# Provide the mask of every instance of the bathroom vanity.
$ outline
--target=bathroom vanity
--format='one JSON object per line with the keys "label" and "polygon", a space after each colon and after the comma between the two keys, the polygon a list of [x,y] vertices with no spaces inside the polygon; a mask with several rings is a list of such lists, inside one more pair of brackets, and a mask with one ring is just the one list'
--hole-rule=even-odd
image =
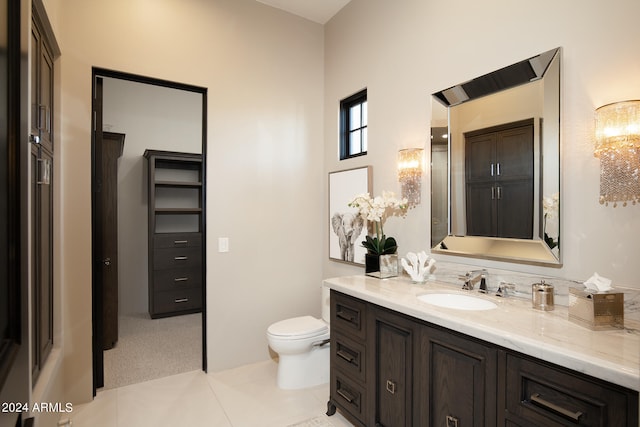
{"label": "bathroom vanity", "polygon": [[[383,280],[361,276],[327,279],[323,284],[331,289],[331,361],[329,415],[337,409],[356,426],[520,426],[541,425],[638,426],[638,392],[640,388],[640,325],[630,321],[626,329],[593,332],[568,321],[566,307],[557,306],[553,312],[533,311],[530,301],[512,297],[479,296],[473,291],[460,291],[458,287],[440,283],[414,285],[402,278]],[[463,310],[441,307],[423,302],[417,297],[428,293],[438,293],[474,295],[492,302],[498,307],[488,310]]]}

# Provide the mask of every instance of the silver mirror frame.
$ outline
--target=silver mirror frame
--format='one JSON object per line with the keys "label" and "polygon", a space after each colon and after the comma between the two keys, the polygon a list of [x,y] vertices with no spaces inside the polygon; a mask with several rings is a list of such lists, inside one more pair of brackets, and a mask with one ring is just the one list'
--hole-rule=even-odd
{"label": "silver mirror frame", "polygon": [[[431,169],[432,196],[431,205],[431,244],[433,253],[557,267],[562,266],[560,244],[553,251],[545,241],[546,229],[542,222],[545,215],[543,198],[550,195],[545,193],[542,184],[543,171],[549,175],[549,164],[557,165],[557,171],[552,171],[552,180],[557,180],[558,205],[557,212],[558,243],[560,239],[560,206],[559,197],[561,181],[560,158],[560,62],[561,48],[556,48],[480,77],[432,94],[432,113],[431,128],[432,132]],[[540,188],[536,193],[537,219],[533,240],[524,239],[472,236],[466,236],[460,233],[454,233],[452,229],[452,157],[450,139],[452,134],[451,123],[451,108],[470,101],[497,94],[502,95],[508,90],[541,80],[545,79],[543,83],[551,89],[544,89],[543,108],[544,116],[540,118],[540,123],[544,121],[545,127],[553,129],[553,137],[557,131],[557,146],[543,153],[547,158],[543,164],[541,153],[539,182]],[[446,235],[442,224],[445,203],[442,186],[446,181]],[[446,143],[446,171],[439,162],[444,161],[444,147]]]}

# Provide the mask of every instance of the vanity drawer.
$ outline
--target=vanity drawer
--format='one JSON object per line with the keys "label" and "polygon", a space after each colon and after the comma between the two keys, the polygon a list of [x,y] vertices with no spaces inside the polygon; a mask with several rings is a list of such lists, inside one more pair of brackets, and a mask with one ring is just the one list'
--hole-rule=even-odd
{"label": "vanity drawer", "polygon": [[560,367],[555,367],[525,358],[518,355],[508,354],[506,370],[506,415],[514,414],[516,422],[520,421],[528,425],[562,426],[567,425],[620,427],[638,424],[638,394],[615,385],[578,375]]}
{"label": "vanity drawer", "polygon": [[184,290],[166,291],[156,292],[153,297],[155,307],[154,308],[154,313],[159,314],[176,312],[181,311],[196,311],[201,309],[202,305],[202,288],[193,288]]}
{"label": "vanity drawer", "polygon": [[170,269],[177,268],[200,268],[202,256],[200,247],[187,247],[185,248],[170,248],[156,249],[154,252],[154,270]]}
{"label": "vanity drawer", "polygon": [[358,385],[347,377],[341,374],[339,370],[331,370],[331,397],[337,406],[359,421],[364,425],[365,407],[366,397],[364,388]]}
{"label": "vanity drawer", "polygon": [[154,272],[153,287],[154,291],[159,291],[178,290],[190,288],[200,288],[202,284],[202,272],[201,268],[180,268],[178,269],[170,269],[158,270]]}
{"label": "vanity drawer", "polygon": [[363,384],[366,380],[365,371],[365,346],[350,339],[346,336],[332,331],[331,344],[331,366],[341,370],[345,374],[350,376]]}
{"label": "vanity drawer", "polygon": [[348,334],[360,339],[364,339],[366,335],[366,305],[361,301],[340,293],[333,290],[331,292],[331,329],[343,333]]}
{"label": "vanity drawer", "polygon": [[154,236],[154,248],[174,248],[197,247],[202,247],[202,233],[156,233]]}

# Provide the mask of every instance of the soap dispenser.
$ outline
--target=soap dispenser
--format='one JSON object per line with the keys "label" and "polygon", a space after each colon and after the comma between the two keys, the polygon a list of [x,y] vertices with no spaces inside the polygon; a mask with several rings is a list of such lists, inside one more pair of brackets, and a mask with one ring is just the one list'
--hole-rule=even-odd
{"label": "soap dispenser", "polygon": [[546,284],[543,279],[538,283],[534,283],[532,286],[532,305],[534,309],[545,311],[552,311],[554,308],[554,286],[550,284]]}

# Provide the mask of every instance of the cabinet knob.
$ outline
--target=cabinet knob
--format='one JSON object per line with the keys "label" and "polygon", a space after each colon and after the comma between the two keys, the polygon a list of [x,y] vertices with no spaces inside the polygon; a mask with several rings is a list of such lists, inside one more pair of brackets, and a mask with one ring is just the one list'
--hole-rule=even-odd
{"label": "cabinet knob", "polygon": [[102,259],[104,260],[102,261],[105,266],[110,266],[111,262],[111,259],[109,258],[104,258],[106,259]]}

